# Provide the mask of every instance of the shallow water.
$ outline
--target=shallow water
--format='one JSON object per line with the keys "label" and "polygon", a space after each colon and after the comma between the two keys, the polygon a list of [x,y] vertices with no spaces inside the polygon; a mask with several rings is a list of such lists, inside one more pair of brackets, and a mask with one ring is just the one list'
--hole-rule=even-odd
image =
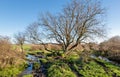
{"label": "shallow water", "polygon": [[98,58],[107,62],[109,62],[115,65],[120,66],[120,64],[116,63],[117,62],[112,61],[105,57],[99,56],[98,57],[94,55],[91,55],[91,58]]}
{"label": "shallow water", "polygon": [[33,63],[35,62],[39,62],[38,58],[32,55],[27,55],[26,57],[29,61],[28,62],[28,66],[20,75],[19,73],[19,77],[21,77],[25,75],[30,74],[33,72]]}

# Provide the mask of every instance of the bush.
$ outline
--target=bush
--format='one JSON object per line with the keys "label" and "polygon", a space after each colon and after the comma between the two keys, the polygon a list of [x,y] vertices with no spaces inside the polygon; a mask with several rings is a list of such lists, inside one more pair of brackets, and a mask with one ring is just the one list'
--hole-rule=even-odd
{"label": "bush", "polygon": [[31,47],[28,43],[28,46],[26,43],[24,46],[23,44],[23,48],[25,51],[29,51]]}

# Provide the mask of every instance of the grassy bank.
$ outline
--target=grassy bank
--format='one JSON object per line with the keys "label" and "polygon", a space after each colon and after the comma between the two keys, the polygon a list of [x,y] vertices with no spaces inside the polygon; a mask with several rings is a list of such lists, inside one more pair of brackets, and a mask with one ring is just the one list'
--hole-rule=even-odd
{"label": "grassy bank", "polygon": [[14,65],[3,68],[0,69],[0,77],[17,77],[19,73],[20,74],[27,66],[27,65],[28,64],[24,63],[20,65],[15,65],[14,67]]}

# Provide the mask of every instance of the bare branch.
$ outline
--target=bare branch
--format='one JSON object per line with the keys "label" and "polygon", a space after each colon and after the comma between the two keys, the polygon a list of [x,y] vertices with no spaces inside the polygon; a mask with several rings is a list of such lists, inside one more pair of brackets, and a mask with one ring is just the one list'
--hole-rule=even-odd
{"label": "bare branch", "polygon": [[56,16],[49,13],[45,14],[41,19],[42,26],[41,24],[41,26],[48,31],[48,36],[55,39],[57,42],[63,45],[63,51],[65,51],[65,52],[70,50],[77,46],[80,43],[88,38],[93,38],[97,36],[103,36],[104,28],[102,28],[102,24],[101,19],[104,13],[104,11],[100,4],[101,3],[95,0],[73,0],[73,1],[63,8],[62,12],[60,13]]}

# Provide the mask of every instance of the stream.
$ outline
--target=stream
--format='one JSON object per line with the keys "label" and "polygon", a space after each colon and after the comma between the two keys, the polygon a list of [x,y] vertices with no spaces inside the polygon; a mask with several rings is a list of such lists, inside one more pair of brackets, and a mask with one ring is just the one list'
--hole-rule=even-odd
{"label": "stream", "polygon": [[28,61],[28,66],[23,72],[18,75],[19,77],[23,77],[25,75],[34,73],[33,72],[33,63],[37,62],[40,63],[39,58],[34,56],[35,55],[27,55],[26,58],[28,59],[27,63]]}
{"label": "stream", "polygon": [[115,65],[120,66],[120,64],[116,62],[112,61],[105,57],[99,56],[98,57],[94,55],[91,55],[91,58],[98,58],[107,62],[109,62]]}

